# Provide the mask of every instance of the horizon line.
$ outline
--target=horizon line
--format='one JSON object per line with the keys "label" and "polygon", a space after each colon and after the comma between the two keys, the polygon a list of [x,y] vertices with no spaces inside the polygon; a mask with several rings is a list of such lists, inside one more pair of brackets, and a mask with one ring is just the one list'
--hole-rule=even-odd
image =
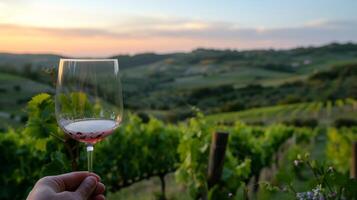
{"label": "horizon line", "polygon": [[63,58],[75,59],[76,58],[111,58],[121,56],[133,56],[147,54],[165,55],[170,54],[191,53],[198,50],[205,50],[228,51],[234,51],[238,52],[253,51],[271,51],[269,50],[278,51],[285,51],[302,48],[316,48],[323,47],[335,44],[340,45],[346,45],[348,44],[357,45],[357,41],[351,41],[347,41],[343,42],[339,41],[332,41],[322,44],[297,45],[290,47],[273,47],[251,48],[230,48],[200,47],[196,47],[192,49],[187,51],[183,50],[169,51],[140,51],[133,53],[122,53],[110,54],[106,56],[96,56],[98,57],[90,56],[72,56],[61,53],[51,52],[52,51],[42,52],[16,52],[4,51],[0,51],[0,54],[23,55],[46,55],[57,56]]}

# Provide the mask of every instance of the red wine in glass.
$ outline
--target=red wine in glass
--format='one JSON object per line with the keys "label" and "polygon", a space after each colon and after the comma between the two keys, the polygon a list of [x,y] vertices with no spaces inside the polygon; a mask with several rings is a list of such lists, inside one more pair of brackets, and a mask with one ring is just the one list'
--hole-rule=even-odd
{"label": "red wine in glass", "polygon": [[65,133],[69,134],[72,138],[81,142],[87,143],[94,144],[101,140],[107,136],[113,133],[113,131],[121,124],[113,120],[112,120],[90,119],[88,120],[83,120],[75,121],[63,126],[63,129]]}

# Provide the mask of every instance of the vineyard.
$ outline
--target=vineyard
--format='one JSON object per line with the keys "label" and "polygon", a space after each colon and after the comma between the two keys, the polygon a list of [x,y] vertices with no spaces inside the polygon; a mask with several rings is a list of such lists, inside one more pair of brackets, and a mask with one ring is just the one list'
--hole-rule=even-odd
{"label": "vineyard", "polygon": [[[136,1],[70,1],[0,0],[0,200],[35,200],[64,198],[121,200],[357,200],[357,0],[339,1],[279,1],[275,0],[235,1],[140,0]],[[93,176],[97,175],[95,184]]]}
{"label": "vineyard", "polygon": [[[330,199],[340,199],[331,194],[338,194],[340,198],[353,199],[356,195],[356,182],[349,178],[352,143],[357,140],[357,128],[321,128],[297,127],[280,124],[273,124],[266,126],[252,126],[237,121],[229,125],[211,123],[201,112],[197,111],[196,117],[178,124],[168,124],[152,118],[145,123],[137,116],[128,113],[126,121],[113,135],[97,145],[95,151],[96,161],[94,169],[96,173],[100,174],[109,192],[116,192],[137,182],[154,177],[160,177],[161,193],[156,198],[163,199],[170,199],[165,193],[165,178],[168,174],[175,173],[175,178],[187,191],[191,199],[266,199],[277,198],[294,199],[315,187],[321,189],[321,195]],[[27,107],[29,117],[25,128],[11,129],[4,133],[0,134],[1,161],[0,172],[1,187],[0,192],[0,199],[23,199],[37,180],[43,176],[84,169],[85,157],[82,146],[64,135],[57,126],[54,114],[54,103],[51,96],[47,94],[41,94],[32,98]],[[212,133],[220,131],[229,135],[222,163],[222,173],[219,180],[211,181],[209,176],[210,150],[212,146]],[[356,109],[356,101],[352,99],[345,99],[334,102],[297,104],[289,107],[289,111],[283,112],[299,115],[303,112],[321,113],[333,110],[351,108]],[[321,139],[326,141],[326,160],[314,154],[314,147]],[[283,109],[272,110],[273,115],[278,115]],[[305,182],[313,173],[317,179]],[[309,173],[308,166],[314,171]],[[19,190],[27,192],[18,193]]]}
{"label": "vineyard", "polygon": [[230,112],[218,114],[215,114],[207,116],[207,120],[211,121],[222,122],[233,122],[237,120],[243,121],[249,123],[255,123],[270,124],[279,122],[282,123],[286,121],[297,119],[314,119],[319,121],[324,124],[331,124],[335,120],[339,118],[357,118],[357,100],[352,98],[348,98],[344,99],[340,99],[333,101],[329,100],[324,102],[309,102],[299,103],[284,105],[280,105],[268,107],[257,108],[236,112]]}

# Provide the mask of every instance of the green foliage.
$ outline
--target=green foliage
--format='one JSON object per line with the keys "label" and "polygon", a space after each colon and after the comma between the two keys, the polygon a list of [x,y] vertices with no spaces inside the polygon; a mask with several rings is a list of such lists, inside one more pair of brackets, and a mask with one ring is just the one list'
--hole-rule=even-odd
{"label": "green foliage", "polygon": [[[68,172],[72,170],[84,169],[85,158],[83,154],[79,154],[78,143],[70,138],[59,129],[54,114],[54,102],[51,96],[47,94],[41,94],[32,98],[28,105],[27,109],[29,117],[26,127],[22,130],[9,130],[8,132],[0,134],[0,156],[2,164],[0,167],[0,199],[24,199],[31,188],[40,177]],[[150,119],[148,123],[144,123],[137,117],[133,115],[129,115],[127,123],[122,125],[112,136],[96,146],[95,155],[95,171],[102,176],[110,191],[116,191],[135,182],[152,176],[163,175],[174,170],[178,159],[177,149],[180,133],[178,127],[171,125],[167,125],[155,119]],[[24,192],[19,193],[19,189]]]}
{"label": "green foliage", "polygon": [[357,126],[357,120],[353,119],[345,118],[339,118],[335,120],[334,123],[334,127],[339,128],[346,127],[350,127]]}
{"label": "green foliage", "polygon": [[45,138],[49,137],[50,134],[57,134],[58,132],[57,126],[56,124],[56,120],[54,116],[54,103],[52,100],[50,95],[46,94],[40,94],[36,96],[32,98],[32,99],[28,104],[27,110],[28,110],[29,119],[25,128],[24,133],[30,135],[34,135],[37,137],[41,138]]}
{"label": "green foliage", "polygon": [[[29,155],[30,151],[29,146],[25,143],[26,141],[22,138],[13,130],[10,130],[6,133],[0,134],[0,149],[1,153],[0,178],[1,179],[0,186],[0,199],[23,199],[25,195],[17,191],[21,191],[25,192],[30,190],[29,185],[33,184],[34,182],[33,178],[38,176],[39,171],[35,169],[36,170],[31,170],[31,167],[34,167],[33,163],[29,162],[28,158],[32,159],[35,163],[40,160],[38,157]],[[37,150],[36,153],[40,153]]]}
{"label": "green foliage", "polygon": [[[259,184],[263,190],[262,194],[268,196],[272,194],[276,197],[283,197],[285,194],[285,199],[311,200],[318,199],[332,200],[347,199],[355,199],[357,193],[355,189],[357,185],[357,181],[354,179],[350,179],[348,174],[339,172],[332,166],[325,162],[320,162],[316,160],[312,160],[306,150],[306,145],[297,145],[290,149],[287,156],[288,164],[280,169],[275,178],[272,182],[263,182]],[[308,182],[303,186],[297,182],[298,180]]]}
{"label": "green foliage", "polygon": [[284,124],[293,126],[298,127],[310,127],[312,128],[317,126],[319,122],[318,121],[317,119],[313,118],[299,119],[301,118],[295,118],[291,120],[287,120],[283,121]]}
{"label": "green foliage", "polygon": [[210,134],[213,130],[211,125],[206,123],[204,119],[202,114],[198,114],[198,119],[193,118],[188,122],[188,126],[183,126],[183,133],[178,148],[178,152],[180,155],[180,159],[181,163],[176,173],[176,176],[179,181],[184,183],[188,186],[191,196],[196,197],[196,198],[201,195],[208,190],[207,181],[208,160],[210,139]]}
{"label": "green foliage", "polygon": [[93,117],[93,113],[95,116],[99,117],[100,111],[102,106],[100,101],[96,100],[94,105],[91,105],[91,103],[89,100],[87,95],[83,92],[73,92],[69,94],[59,94],[57,98],[58,102],[60,102],[60,105],[58,106],[58,110],[61,114],[71,116],[75,118]]}
{"label": "green foliage", "polygon": [[[228,194],[234,195],[237,189],[249,175],[251,170],[251,160],[247,158],[240,161],[237,160],[232,153],[229,148],[227,149],[224,163],[222,176],[220,184],[210,189],[207,183],[208,159],[211,139],[211,135],[216,127],[212,124],[205,121],[202,114],[198,113],[197,117],[190,119],[187,125],[182,125],[183,132],[178,149],[178,153],[180,154],[180,165],[176,173],[177,180],[185,184],[189,189],[190,193],[193,198],[197,198],[208,193],[208,199],[214,199],[221,197],[224,199],[230,197]],[[228,127],[219,127],[223,130],[228,130]]]}
{"label": "green foliage", "polygon": [[[0,181],[2,185],[0,187],[0,199],[23,199],[27,194],[31,188],[39,178],[48,175],[62,173],[68,171],[70,167],[67,164],[69,161],[64,154],[64,146],[60,144],[63,142],[51,136],[51,134],[58,134],[58,131],[55,120],[53,115],[54,111],[53,102],[48,94],[40,94],[32,99],[28,105],[29,120],[25,129],[23,130],[9,130],[8,132],[0,134],[0,147],[2,164],[0,168]],[[24,191],[19,193],[19,190]]]}
{"label": "green foliage", "polygon": [[298,154],[297,160],[294,161],[296,167],[300,168],[305,166],[312,172],[313,176],[313,187],[311,191],[303,192],[297,192],[292,187],[291,190],[295,195],[297,199],[302,200],[324,199],[328,200],[349,199],[353,199],[357,196],[357,192],[355,189],[357,185],[357,180],[349,178],[348,174],[344,174],[337,171],[331,166],[319,162],[315,160],[310,160],[309,153],[304,156],[299,156]]}
{"label": "green foliage", "polygon": [[327,159],[334,167],[335,165],[336,170],[342,173],[347,173],[349,169],[352,149],[352,142],[353,142],[357,141],[357,127],[354,127],[350,128],[339,128],[341,129],[333,128],[329,128],[328,133],[328,139],[326,153]]}
{"label": "green foliage", "polygon": [[178,155],[176,151],[178,144],[180,133],[177,127],[170,125],[166,125],[156,119],[152,119],[147,123],[143,123],[139,117],[133,115],[129,115],[125,123],[111,136],[107,138],[96,146],[95,152],[95,162],[101,167],[95,168],[95,171],[102,175],[108,185],[109,190],[115,191],[136,181],[162,174],[163,175],[174,170],[178,159]]}
{"label": "green foliage", "polygon": [[[109,191],[116,191],[137,181],[154,176],[162,176],[177,169],[176,174],[177,180],[187,186],[193,199],[205,195],[210,199],[227,199],[236,198],[252,177],[258,177],[262,169],[271,165],[274,161],[274,156],[281,146],[290,139],[296,143],[307,144],[317,135],[318,129],[302,128],[276,124],[265,127],[252,126],[237,122],[232,126],[218,125],[208,122],[201,112],[197,116],[184,123],[176,125],[166,124],[156,119],[149,117],[145,123],[139,117],[129,114],[126,122],[116,130],[114,134],[97,144],[94,152],[95,158],[94,171],[101,175]],[[72,140],[58,128],[54,113],[54,102],[51,96],[47,94],[41,94],[32,98],[28,105],[27,110],[29,118],[24,129],[10,130],[0,135],[0,153],[2,165],[0,167],[0,199],[23,199],[39,177],[67,172],[76,169],[84,169],[85,159],[84,154],[79,154],[79,143]],[[350,128],[334,129],[332,127],[329,131],[328,153],[329,159],[336,168],[335,176],[326,177],[347,188],[344,195],[348,197],[348,189],[350,182],[346,179],[340,180],[340,176],[346,174],[349,151],[351,141],[356,140],[356,128]],[[208,159],[212,133],[219,130],[229,132],[229,139],[227,147],[221,180],[210,189],[207,183]],[[311,164],[323,173],[327,166]],[[291,181],[291,177],[285,177],[281,174],[280,180],[286,182]],[[293,157],[300,153],[299,149],[293,149]],[[270,190],[278,190],[273,185]],[[18,190],[25,191],[20,194]]]}
{"label": "green foliage", "polygon": [[[198,117],[190,119],[187,125],[183,127],[184,131],[181,138],[178,150],[180,155],[180,165],[176,173],[177,178],[188,187],[193,198],[197,198],[201,196],[208,195],[208,199],[228,199],[235,195],[239,187],[244,185],[249,182],[250,178],[259,176],[260,172],[263,167],[267,167],[271,165],[275,154],[283,143],[294,136],[297,141],[305,142],[307,139],[315,136],[309,128],[297,128],[281,125],[273,125],[265,128],[261,127],[249,126],[238,122],[232,127],[221,126],[217,127],[211,123],[207,123],[202,114],[198,113]],[[207,182],[208,158],[211,139],[211,134],[218,129],[224,130],[229,132],[229,141],[224,164],[222,177],[219,183],[211,188],[208,188]]]}

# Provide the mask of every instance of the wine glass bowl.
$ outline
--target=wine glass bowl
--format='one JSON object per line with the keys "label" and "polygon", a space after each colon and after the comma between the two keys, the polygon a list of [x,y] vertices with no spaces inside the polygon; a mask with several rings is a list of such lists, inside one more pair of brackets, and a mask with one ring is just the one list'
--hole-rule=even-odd
{"label": "wine glass bowl", "polygon": [[122,121],[123,115],[123,104],[122,93],[118,63],[116,59],[61,59],[59,64],[57,85],[56,86],[56,97],[55,101],[56,113],[56,118],[59,125],[64,132],[74,139],[87,144],[87,150],[93,151],[93,145],[113,133]]}

